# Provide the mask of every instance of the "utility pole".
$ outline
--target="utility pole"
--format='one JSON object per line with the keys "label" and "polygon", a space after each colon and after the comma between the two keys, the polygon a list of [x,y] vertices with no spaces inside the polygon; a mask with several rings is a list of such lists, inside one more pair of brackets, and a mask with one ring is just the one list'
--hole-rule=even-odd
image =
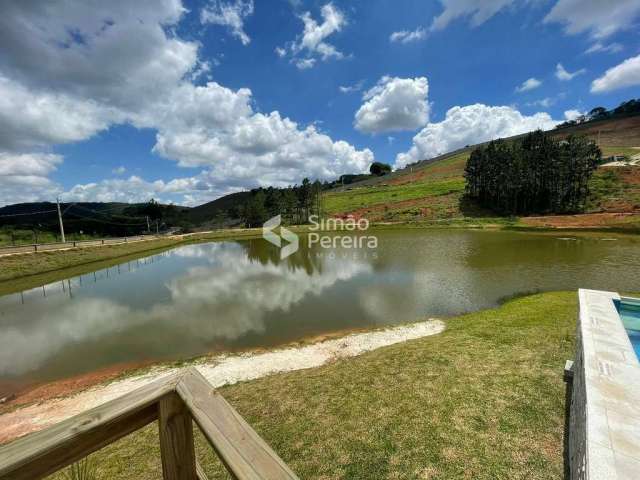
{"label": "utility pole", "polygon": [[66,242],[63,223],[60,205],[59,197],[55,200],[57,200],[57,210],[59,222],[60,230],[61,237],[62,243],[66,243]]}
{"label": "utility pole", "polygon": [[149,232],[151,231],[150,229],[150,222],[148,214],[146,217],[147,227],[147,232],[151,233]]}

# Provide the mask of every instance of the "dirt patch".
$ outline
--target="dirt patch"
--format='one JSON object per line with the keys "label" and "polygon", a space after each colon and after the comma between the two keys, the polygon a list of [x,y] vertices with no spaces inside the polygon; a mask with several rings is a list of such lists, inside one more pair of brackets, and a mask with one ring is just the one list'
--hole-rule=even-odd
{"label": "dirt patch", "polygon": [[362,218],[366,218],[370,221],[379,222],[394,219],[403,219],[408,216],[413,219],[430,220],[455,217],[460,215],[459,203],[460,197],[460,193],[454,193],[445,195],[429,196],[420,198],[383,203],[360,208],[348,212],[344,212],[333,215],[334,217],[343,218],[352,217],[356,219]]}
{"label": "dirt patch", "polygon": [[94,386],[112,381],[130,372],[152,364],[152,361],[146,362],[134,362],[118,364],[91,372],[75,376],[68,378],[34,386],[24,386],[20,387],[14,386],[10,394],[6,395],[11,399],[0,405],[0,414],[24,405],[46,401],[82,391]]}
{"label": "dirt patch", "polygon": [[611,227],[623,225],[635,222],[640,222],[640,213],[629,213],[622,212],[618,213],[599,213],[589,214],[525,217],[521,218],[521,223],[528,226],[562,228],[579,228],[602,227]]}
{"label": "dirt patch", "polygon": [[[416,323],[363,333],[357,333],[338,338],[299,347],[292,347],[257,353],[248,353],[237,355],[221,355],[209,358],[195,366],[215,388],[234,383],[251,380],[277,373],[317,367],[344,358],[360,355],[366,352],[405,341],[437,334],[445,330],[445,324],[439,320],[433,319]],[[162,377],[177,372],[180,368],[158,367],[140,375],[123,378],[104,385],[98,385],[72,395],[18,408],[0,415],[0,445],[20,436],[39,430],[125,394]]]}
{"label": "dirt patch", "polygon": [[575,126],[570,128],[562,129],[551,133],[559,137],[565,137],[570,134],[586,135],[593,140],[597,141],[600,146],[640,145],[640,116],[635,116],[626,118],[605,120]]}

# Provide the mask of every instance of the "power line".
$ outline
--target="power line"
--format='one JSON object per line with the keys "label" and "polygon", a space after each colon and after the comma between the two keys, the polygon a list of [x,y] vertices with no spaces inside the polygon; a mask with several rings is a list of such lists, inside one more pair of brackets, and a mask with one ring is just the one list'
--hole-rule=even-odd
{"label": "power line", "polygon": [[0,215],[0,217],[9,217],[24,216],[41,214],[48,213],[52,213],[57,211],[57,209],[52,209],[54,210],[41,211],[24,213],[8,214],[4,214]]}
{"label": "power line", "polygon": [[[78,205],[74,205],[76,209],[79,209],[96,214],[102,215],[106,217],[111,217],[111,216],[101,211],[93,210]],[[147,217],[143,216],[133,216],[121,215],[117,215],[118,217],[134,219],[144,219]]]}

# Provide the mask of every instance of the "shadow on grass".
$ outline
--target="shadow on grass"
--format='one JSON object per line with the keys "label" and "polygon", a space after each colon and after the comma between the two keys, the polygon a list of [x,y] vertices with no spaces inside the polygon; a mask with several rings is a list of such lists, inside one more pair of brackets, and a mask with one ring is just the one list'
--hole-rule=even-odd
{"label": "shadow on grass", "polygon": [[572,381],[565,381],[565,420],[564,424],[563,447],[564,473],[564,480],[570,480],[570,456],[569,443],[571,403],[572,395]]}

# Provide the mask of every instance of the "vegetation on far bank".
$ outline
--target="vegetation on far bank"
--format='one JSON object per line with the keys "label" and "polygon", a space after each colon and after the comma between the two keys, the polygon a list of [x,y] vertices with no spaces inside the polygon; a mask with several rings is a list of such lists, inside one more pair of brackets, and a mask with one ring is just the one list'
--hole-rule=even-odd
{"label": "vegetation on far bank", "polygon": [[187,236],[175,236],[151,240],[140,241],[121,244],[48,251],[0,256],[0,295],[15,292],[34,287],[72,276],[90,272],[144,255],[169,249],[181,244],[203,241],[232,239],[255,238],[261,235],[261,230],[241,229],[229,229]]}
{"label": "vegetation on far bank", "polygon": [[[221,392],[301,478],[320,479],[420,478],[425,479],[562,479],[564,474],[563,445],[565,426],[565,387],[561,377],[565,360],[573,357],[577,297],[575,292],[556,292],[516,298],[497,308],[447,319],[447,330],[441,334],[394,345],[318,368],[276,375],[221,388]],[[157,424],[153,424],[92,455],[98,479],[153,479],[161,477]],[[210,479],[229,478],[201,434],[197,435],[197,455]]]}

